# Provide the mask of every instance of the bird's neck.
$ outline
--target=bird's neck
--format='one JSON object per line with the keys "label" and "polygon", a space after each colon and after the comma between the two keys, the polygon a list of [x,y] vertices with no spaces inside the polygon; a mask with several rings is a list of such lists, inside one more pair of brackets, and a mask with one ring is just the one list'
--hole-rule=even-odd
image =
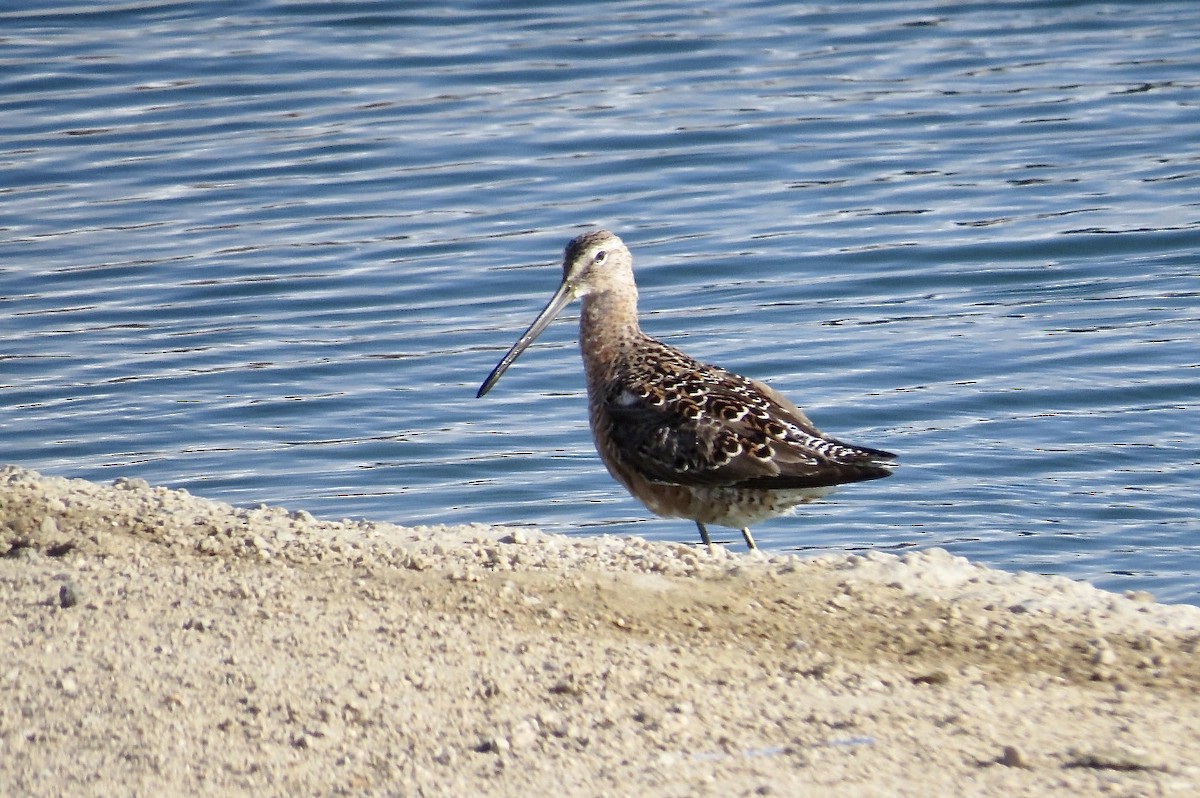
{"label": "bird's neck", "polygon": [[638,324],[637,301],[637,290],[607,291],[582,297],[582,307],[580,319],[580,346],[589,383],[609,378],[621,361],[643,335]]}

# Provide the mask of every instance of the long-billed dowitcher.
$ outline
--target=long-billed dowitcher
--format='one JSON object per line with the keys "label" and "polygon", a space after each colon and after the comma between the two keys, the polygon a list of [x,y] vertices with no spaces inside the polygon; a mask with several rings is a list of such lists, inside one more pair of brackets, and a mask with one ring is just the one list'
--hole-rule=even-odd
{"label": "long-billed dowitcher", "polygon": [[748,526],[830,492],[838,484],[888,477],[893,453],[844,443],[820,432],[800,409],[767,385],[700,362],[644,334],[639,327],[632,256],[620,238],[604,229],[579,235],[565,247],[562,283],[547,305],[480,386],[477,396],[481,398],[570,301],[581,297],[580,342],[590,406],[590,423],[598,453],[612,476],[657,515],[695,520],[703,542],[711,548],[708,523],[740,529],[749,548],[757,548]]}

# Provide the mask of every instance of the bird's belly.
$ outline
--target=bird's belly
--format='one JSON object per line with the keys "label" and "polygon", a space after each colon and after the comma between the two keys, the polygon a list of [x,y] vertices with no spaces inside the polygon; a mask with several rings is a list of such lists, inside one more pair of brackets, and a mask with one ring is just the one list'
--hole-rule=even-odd
{"label": "bird's belly", "polygon": [[636,480],[624,483],[632,495],[645,505],[649,510],[659,516],[684,518],[703,523],[738,528],[749,527],[765,519],[786,513],[798,505],[813,501],[833,491],[831,487],[768,491],[764,490],[714,487],[691,487]]}
{"label": "bird's belly", "polygon": [[812,501],[833,491],[832,487],[810,489],[800,489],[773,491],[731,488],[692,488],[692,505],[686,517],[705,523],[737,528],[746,528],[766,519],[789,512],[798,505]]}

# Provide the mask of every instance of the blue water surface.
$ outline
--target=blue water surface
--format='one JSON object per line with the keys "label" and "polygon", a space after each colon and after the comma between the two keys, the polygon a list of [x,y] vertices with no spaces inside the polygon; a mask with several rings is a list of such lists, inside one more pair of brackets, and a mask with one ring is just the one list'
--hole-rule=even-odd
{"label": "blue water surface", "polygon": [[242,505],[277,503],[323,515],[396,521],[528,524],[569,534],[617,533],[694,542],[690,522],[654,518],[610,479],[591,447],[573,309],[482,400],[476,387],[557,286],[561,248],[578,231],[601,225],[619,233],[635,251],[645,330],[701,358],[772,383],[835,436],[899,453],[902,470],[755,528],[760,544],[775,551],[886,550],[939,546],[997,567],[1064,574],[1115,589],[1147,589],[1163,600],[1200,603],[1200,343],[1200,5],[1191,2],[823,3],[636,3],[432,4],[385,2],[220,2],[28,3],[0,14],[0,461],[97,481],[132,475]]}

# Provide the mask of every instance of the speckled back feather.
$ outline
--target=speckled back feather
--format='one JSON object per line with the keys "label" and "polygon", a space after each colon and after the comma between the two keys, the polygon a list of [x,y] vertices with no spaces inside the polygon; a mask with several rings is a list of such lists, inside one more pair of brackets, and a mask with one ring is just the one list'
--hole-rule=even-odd
{"label": "speckled back feather", "polygon": [[648,479],[664,483],[701,487],[729,487],[773,490],[823,487],[887,476],[891,472],[881,463],[894,457],[883,451],[846,444],[822,434],[800,410],[766,385],[694,359],[681,352],[648,337],[638,346],[627,349],[631,356],[616,364],[600,398],[604,410],[599,415],[617,457]]}

